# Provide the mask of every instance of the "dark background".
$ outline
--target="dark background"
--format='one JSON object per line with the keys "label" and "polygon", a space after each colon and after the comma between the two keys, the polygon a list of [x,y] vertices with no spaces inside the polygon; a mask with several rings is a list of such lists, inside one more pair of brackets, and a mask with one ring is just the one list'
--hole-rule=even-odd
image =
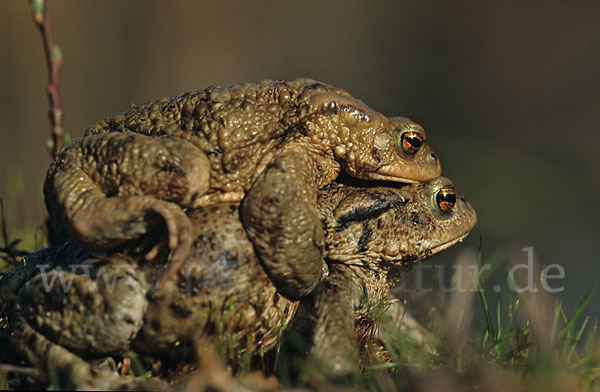
{"label": "dark background", "polygon": [[[449,267],[464,250],[477,249],[480,236],[483,242],[483,261],[500,248],[503,263],[527,260],[521,248],[533,245],[537,264],[562,264],[567,275],[558,285],[566,288],[559,296],[570,310],[598,280],[600,269],[599,247],[600,141],[598,114],[600,107],[600,2],[537,2],[329,1],[282,2],[278,1],[106,1],[54,1],[54,35],[65,57],[61,88],[66,130],[78,138],[90,124],[127,109],[130,105],[216,84],[229,84],[266,78],[279,79],[310,77],[343,88],[384,114],[406,116],[426,127],[429,143],[441,158],[444,175],[453,179],[459,192],[465,194],[477,210],[479,223],[466,242],[432,261]],[[46,212],[40,190],[49,161],[45,63],[39,33],[32,23],[27,0],[2,1],[0,15],[0,196],[5,199],[11,236],[26,237],[26,245],[33,248]],[[589,310],[594,318],[600,315],[600,296],[597,292]]]}

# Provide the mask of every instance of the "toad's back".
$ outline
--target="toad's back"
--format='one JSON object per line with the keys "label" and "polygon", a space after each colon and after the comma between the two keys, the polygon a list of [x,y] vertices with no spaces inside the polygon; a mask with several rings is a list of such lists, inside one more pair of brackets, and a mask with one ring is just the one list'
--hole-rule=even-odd
{"label": "toad's back", "polygon": [[[246,191],[254,179],[260,162],[287,139],[297,136],[308,136],[315,139],[315,145],[329,145],[329,138],[334,137],[335,117],[325,121],[328,116],[314,107],[314,96],[323,93],[331,97],[351,97],[346,91],[311,79],[298,79],[290,82],[265,80],[257,83],[240,84],[227,87],[214,86],[137,106],[124,113],[97,123],[87,129],[86,135],[110,132],[132,132],[153,136],[169,135],[188,140],[200,148],[208,157],[211,169],[210,191]],[[324,117],[317,128],[305,125],[311,115]],[[359,100],[353,100],[366,108]]]}

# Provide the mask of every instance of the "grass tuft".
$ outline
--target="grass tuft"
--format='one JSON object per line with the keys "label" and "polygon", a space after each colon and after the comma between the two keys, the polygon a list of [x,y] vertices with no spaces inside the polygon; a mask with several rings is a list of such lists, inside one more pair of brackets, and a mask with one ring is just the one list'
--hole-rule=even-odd
{"label": "grass tuft", "polygon": [[6,222],[6,217],[4,199],[0,197],[0,220],[3,245],[0,249],[0,278],[7,273],[15,269],[21,259],[29,254],[29,251],[20,248],[17,246],[21,243],[21,239],[16,239],[12,240],[10,239]]}
{"label": "grass tuft", "polygon": [[[259,388],[307,388],[315,390],[420,391],[442,390],[455,391],[600,391],[600,341],[598,337],[598,322],[585,315],[598,287],[592,287],[569,315],[562,304],[541,290],[522,291],[515,279],[508,285],[517,289],[503,291],[504,297],[497,299],[489,295],[491,273],[473,273],[476,269],[466,268],[461,271],[471,271],[470,281],[463,276],[453,276],[451,282],[467,282],[468,289],[444,294],[433,292],[425,298],[422,293],[406,294],[410,300],[392,301],[368,309],[369,319],[376,319],[377,323],[371,325],[363,319],[358,323],[361,357],[360,369],[340,376],[306,353],[310,351],[306,339],[264,319],[265,339],[283,340],[277,350],[267,351],[255,343],[255,336],[232,333],[237,327],[246,323],[241,312],[230,303],[214,308],[210,322],[215,331],[221,331],[223,339],[216,344],[216,353],[226,365],[222,373],[242,384],[263,385]],[[160,361],[129,351],[115,363],[129,362],[131,374],[143,379],[159,378],[174,383],[183,378],[177,375],[197,370],[201,364],[182,365]],[[0,383],[7,388],[41,386],[33,376],[15,376],[15,369],[26,364],[19,362],[0,370]],[[18,242],[10,239],[3,219],[2,234],[4,245],[1,256],[6,262],[13,263],[28,252],[17,248]],[[423,332],[420,336],[405,331],[414,318],[403,310],[400,317],[390,317],[389,307],[396,306],[405,309],[407,305],[423,314],[418,320]],[[49,377],[45,387],[50,389],[72,384],[54,372],[53,364],[43,364]],[[494,252],[486,262],[494,264],[495,271],[506,259],[504,252]],[[482,258],[480,250],[470,261],[482,266]],[[436,302],[423,305],[418,300]],[[10,359],[4,354],[2,361]]]}

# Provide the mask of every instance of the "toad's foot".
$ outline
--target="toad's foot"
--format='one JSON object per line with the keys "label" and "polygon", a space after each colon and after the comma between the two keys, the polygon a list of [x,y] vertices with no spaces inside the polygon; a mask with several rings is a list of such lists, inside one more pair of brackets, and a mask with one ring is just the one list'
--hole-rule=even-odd
{"label": "toad's foot", "polygon": [[[72,227],[67,226],[68,230],[77,241],[89,250],[108,249],[118,246],[129,240],[135,239],[151,231],[163,221],[167,229],[168,235],[168,246],[170,250],[167,269],[160,279],[159,285],[166,280],[182,266],[191,248],[194,230],[191,223],[180,207],[173,203],[162,201],[150,196],[122,196],[101,199],[93,208],[77,211],[71,221]],[[156,249],[154,248],[148,252],[148,259],[156,255]]]}
{"label": "toad's foot", "polygon": [[[185,260],[191,245],[191,224],[179,206],[192,206],[209,188],[210,165],[206,156],[199,148],[186,140],[169,137],[152,137],[126,132],[109,132],[105,134],[87,136],[69,145],[53,163],[48,172],[44,190],[52,230],[55,234],[56,242],[62,242],[69,236],[89,250],[100,250],[113,248],[127,241],[141,237],[163,222],[167,226],[171,265],[163,279],[168,278]],[[150,256],[157,253],[152,251]]]}
{"label": "toad's foot", "polygon": [[380,342],[392,342],[397,334],[398,330],[406,336],[415,346],[423,349],[428,353],[434,355],[438,354],[435,348],[431,343],[431,333],[414,318],[411,314],[407,312],[403,304],[398,300],[390,296],[388,300],[389,306],[387,306],[380,320],[377,321],[375,335]]}
{"label": "toad's foot", "polygon": [[296,299],[311,292],[319,280],[325,268],[323,259],[324,243],[323,228],[316,211],[316,194],[318,186],[318,173],[324,171],[317,158],[300,149],[289,149],[274,158],[247,194],[242,207],[242,215],[244,226],[267,272],[281,293],[291,299]]}

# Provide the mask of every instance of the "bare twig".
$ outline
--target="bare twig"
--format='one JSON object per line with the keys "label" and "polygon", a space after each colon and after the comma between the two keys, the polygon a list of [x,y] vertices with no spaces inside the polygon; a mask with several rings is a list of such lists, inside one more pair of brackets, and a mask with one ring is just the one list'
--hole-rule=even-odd
{"label": "bare twig", "polygon": [[59,71],[62,64],[62,58],[59,47],[55,45],[52,33],[51,14],[52,0],[31,0],[33,19],[41,34],[45,53],[48,72],[48,84],[47,91],[50,109],[49,113],[52,129],[52,139],[51,150],[53,158],[57,155],[63,146],[64,135],[63,122],[63,114],[60,103],[59,84]]}

